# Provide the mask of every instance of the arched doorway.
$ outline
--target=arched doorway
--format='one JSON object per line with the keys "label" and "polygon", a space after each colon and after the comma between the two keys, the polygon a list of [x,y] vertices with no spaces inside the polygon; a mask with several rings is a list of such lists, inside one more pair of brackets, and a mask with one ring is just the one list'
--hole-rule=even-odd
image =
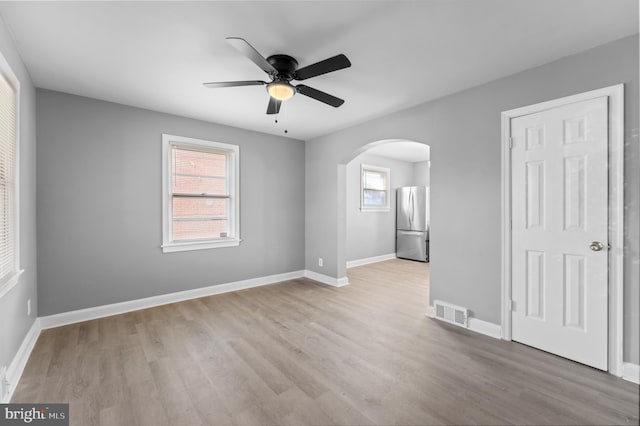
{"label": "arched doorway", "polygon": [[[396,189],[403,187],[430,187],[430,147],[422,143],[405,139],[387,139],[366,144],[356,151],[339,166],[339,183],[342,177],[343,189],[340,195],[340,214],[338,219],[341,238],[339,242],[339,251],[343,254],[345,275],[351,268],[352,275],[364,265],[368,268],[385,266],[391,272],[398,268],[402,268],[398,275],[410,277],[420,274],[425,286],[428,290],[428,265],[409,261],[396,259],[396,237],[397,233],[396,218]],[[380,185],[386,181],[386,192]],[[372,264],[386,261],[386,264],[372,265]],[[428,293],[425,302],[428,307],[429,302]],[[424,233],[422,238],[428,238],[428,234]]]}

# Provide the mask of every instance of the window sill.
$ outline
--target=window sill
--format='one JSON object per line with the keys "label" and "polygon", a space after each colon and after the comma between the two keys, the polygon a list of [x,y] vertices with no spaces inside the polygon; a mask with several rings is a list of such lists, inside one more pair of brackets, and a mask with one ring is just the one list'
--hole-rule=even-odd
{"label": "window sill", "polygon": [[391,208],[361,208],[359,209],[363,212],[390,212],[391,210]]}
{"label": "window sill", "polygon": [[223,239],[225,240],[194,242],[195,241],[183,242],[177,242],[164,244],[161,246],[163,253],[169,253],[173,252],[197,250],[218,248],[239,246],[241,239]]}
{"label": "window sill", "polygon": [[14,287],[18,284],[19,278],[23,273],[25,269],[21,269],[13,273],[13,274],[0,284],[0,299],[6,294]]}

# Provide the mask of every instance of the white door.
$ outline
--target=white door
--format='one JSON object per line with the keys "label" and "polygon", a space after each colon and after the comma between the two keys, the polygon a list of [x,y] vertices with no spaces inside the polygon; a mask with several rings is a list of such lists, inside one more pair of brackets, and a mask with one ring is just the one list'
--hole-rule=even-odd
{"label": "white door", "polygon": [[603,370],[607,370],[608,338],[608,229],[608,105],[606,96],[587,101],[573,103],[511,120],[512,157],[512,297],[514,301],[512,315],[512,339]]}

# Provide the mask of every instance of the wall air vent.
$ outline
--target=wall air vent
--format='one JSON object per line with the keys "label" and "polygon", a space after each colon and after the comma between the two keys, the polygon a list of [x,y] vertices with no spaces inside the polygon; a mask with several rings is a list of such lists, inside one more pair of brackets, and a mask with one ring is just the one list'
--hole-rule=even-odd
{"label": "wall air vent", "polygon": [[435,318],[449,323],[468,328],[468,309],[448,303],[436,300],[434,302],[435,311],[436,313]]}

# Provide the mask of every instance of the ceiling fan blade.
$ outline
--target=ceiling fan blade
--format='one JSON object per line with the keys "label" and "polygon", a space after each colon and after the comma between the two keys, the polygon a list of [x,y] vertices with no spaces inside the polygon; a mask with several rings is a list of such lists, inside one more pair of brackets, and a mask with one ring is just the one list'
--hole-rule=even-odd
{"label": "ceiling fan blade", "polygon": [[342,105],[345,101],[341,99],[324,92],[318,90],[305,85],[296,85],[296,91],[301,94],[309,97],[337,108]]}
{"label": "ceiling fan blade", "polygon": [[269,74],[273,73],[277,73],[276,69],[272,65],[252,46],[245,40],[241,38],[233,37],[227,37],[226,39],[232,46],[243,54],[247,57],[259,67],[264,71]]}
{"label": "ceiling fan blade", "polygon": [[277,100],[269,96],[269,102],[267,110],[267,114],[278,114],[279,112],[282,101]]}
{"label": "ceiling fan blade", "polygon": [[217,88],[232,87],[245,86],[264,85],[268,83],[261,81],[234,81],[232,82],[215,82],[203,83],[204,86],[208,88]]}
{"label": "ceiling fan blade", "polygon": [[343,53],[335,56],[302,68],[297,70],[294,77],[295,80],[304,80],[313,77],[350,67],[351,63],[347,57]]}

